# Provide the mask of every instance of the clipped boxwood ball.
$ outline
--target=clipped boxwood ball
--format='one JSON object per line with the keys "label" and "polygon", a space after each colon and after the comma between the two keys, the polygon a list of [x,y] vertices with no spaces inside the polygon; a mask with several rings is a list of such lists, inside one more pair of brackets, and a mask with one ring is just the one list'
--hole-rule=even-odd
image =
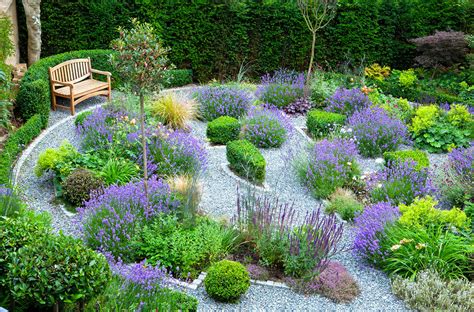
{"label": "clipped boxwood ball", "polygon": [[237,262],[227,260],[223,260],[216,263],[209,268],[204,283],[206,291],[210,297],[218,301],[225,302],[234,302],[238,300],[242,294],[246,292],[250,286],[250,277],[245,267],[241,264]]}
{"label": "clipped boxwood ball", "polygon": [[211,143],[218,144],[225,144],[231,141],[238,139],[241,127],[240,123],[236,118],[228,116],[221,116],[208,123],[207,128],[206,134]]}
{"label": "clipped boxwood ball", "polygon": [[79,168],[77,169],[69,175],[62,185],[63,196],[67,201],[76,206],[79,206],[83,204],[83,202],[89,200],[91,191],[98,189],[104,185],[101,180],[94,176],[92,172],[88,170]]}

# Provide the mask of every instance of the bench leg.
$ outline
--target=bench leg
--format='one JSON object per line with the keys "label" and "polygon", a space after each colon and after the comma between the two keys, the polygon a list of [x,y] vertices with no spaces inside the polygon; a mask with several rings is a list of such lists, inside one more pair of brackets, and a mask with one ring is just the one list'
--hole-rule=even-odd
{"label": "bench leg", "polygon": [[70,99],[70,105],[71,115],[75,115],[75,106],[74,99],[72,96]]}
{"label": "bench leg", "polygon": [[52,95],[52,107],[53,111],[56,111],[56,97],[53,93]]}
{"label": "bench leg", "polygon": [[108,101],[111,101],[111,86],[109,82],[108,89]]}

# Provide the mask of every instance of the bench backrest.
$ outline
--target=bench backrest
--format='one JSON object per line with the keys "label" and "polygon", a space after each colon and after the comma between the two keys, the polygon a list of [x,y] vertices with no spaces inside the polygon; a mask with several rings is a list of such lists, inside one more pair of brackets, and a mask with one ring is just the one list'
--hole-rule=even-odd
{"label": "bench backrest", "polygon": [[90,58],[86,58],[82,59],[73,59],[59,64],[53,67],[49,68],[50,78],[55,81],[64,82],[75,83],[91,77],[91,63]]}

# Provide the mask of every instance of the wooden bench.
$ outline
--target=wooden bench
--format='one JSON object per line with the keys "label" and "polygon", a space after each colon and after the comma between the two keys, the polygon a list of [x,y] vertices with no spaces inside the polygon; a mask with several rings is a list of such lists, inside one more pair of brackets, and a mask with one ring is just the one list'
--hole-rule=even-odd
{"label": "wooden bench", "polygon": [[[75,115],[75,105],[91,97],[99,95],[104,95],[111,99],[111,73],[109,72],[92,69],[90,58],[75,59],[64,62],[53,67],[49,68],[50,83],[51,87],[52,105],[54,111],[58,107],[66,109],[70,109],[72,115]],[[56,97],[62,97],[70,100],[70,107],[57,104]],[[98,74],[107,76],[107,82],[105,82],[93,79],[93,74]]]}

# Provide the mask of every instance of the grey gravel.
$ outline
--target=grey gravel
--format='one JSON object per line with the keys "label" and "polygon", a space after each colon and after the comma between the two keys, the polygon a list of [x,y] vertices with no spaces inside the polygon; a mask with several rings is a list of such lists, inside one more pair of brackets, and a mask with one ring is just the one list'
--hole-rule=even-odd
{"label": "grey gravel", "polygon": [[[205,293],[204,287],[186,291],[199,299],[199,311],[206,311],[327,311],[367,310],[372,311],[405,311],[404,303],[391,294],[389,278],[382,272],[363,266],[348,250],[338,255],[336,259],[342,263],[354,277],[359,284],[362,292],[360,296],[350,304],[336,304],[321,296],[303,296],[287,289],[257,285],[252,285],[247,293],[238,304],[220,304],[209,298]],[[77,227],[73,221],[73,217],[67,215],[60,206],[54,203],[54,195],[51,177],[46,175],[38,179],[34,174],[34,168],[39,155],[45,149],[59,146],[65,138],[78,147],[80,142],[72,122],[48,134],[36,147],[21,167],[18,183],[22,196],[33,210],[51,212],[53,226],[57,231],[61,230],[68,234],[78,235]],[[282,202],[292,202],[302,218],[306,212],[319,208],[321,202],[313,198],[299,182],[293,172],[289,158],[291,154],[308,144],[307,138],[295,131],[284,145],[279,149],[261,150],[267,162],[267,183],[271,189],[271,193],[279,197]],[[236,211],[236,193],[238,185],[237,180],[225,174],[221,168],[221,164],[226,162],[225,148],[208,146],[209,158],[208,169],[202,178],[203,194],[200,209],[216,217],[230,219]],[[193,134],[205,140],[206,123],[194,121],[190,124]],[[341,245],[350,246],[352,238],[349,224],[345,224],[346,230]],[[69,112],[52,112],[50,124],[67,117]],[[94,98],[78,106],[78,111],[99,103],[101,98]],[[364,169],[375,169],[374,160],[362,160]],[[293,125],[304,126],[304,117],[292,118]],[[240,186],[243,190],[246,186]]]}

